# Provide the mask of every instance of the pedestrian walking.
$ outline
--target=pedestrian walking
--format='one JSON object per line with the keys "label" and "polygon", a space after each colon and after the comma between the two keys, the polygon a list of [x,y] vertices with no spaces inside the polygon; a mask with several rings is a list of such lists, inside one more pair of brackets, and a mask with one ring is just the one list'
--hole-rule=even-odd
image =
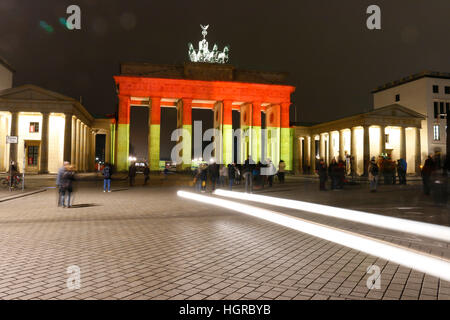
{"label": "pedestrian walking", "polygon": [[103,192],[111,192],[111,184],[112,168],[110,164],[108,162],[104,167],[102,171],[102,172],[104,179],[104,187]]}
{"label": "pedestrian walking", "polygon": [[[71,208],[72,206],[71,200],[73,191],[73,183],[75,179],[75,168],[71,165],[69,164],[65,166],[65,170],[63,174],[62,173],[61,184],[61,199],[60,201],[63,208]],[[66,194],[67,196],[67,207],[66,204]]]}
{"label": "pedestrian walking", "polygon": [[380,171],[376,161],[375,157],[372,157],[370,163],[369,161],[368,170],[368,177],[370,185],[370,192],[376,192],[377,190],[378,183],[379,179],[379,175]]}
{"label": "pedestrian walking", "polygon": [[327,178],[327,167],[323,159],[321,158],[318,163],[318,165],[316,171],[318,173],[319,177],[319,187],[320,191],[326,191],[325,182],[326,184]]}
{"label": "pedestrian walking", "polygon": [[135,181],[136,173],[137,172],[136,167],[134,163],[132,163],[129,168],[128,176],[129,178],[129,183],[130,187],[133,187]]}
{"label": "pedestrian walking", "polygon": [[432,155],[429,155],[427,159],[426,159],[423,167],[422,168],[421,173],[423,184],[423,188],[425,195],[430,195],[431,191],[431,177],[435,169],[435,163],[432,157]]}
{"label": "pedestrian walking", "polygon": [[144,173],[144,185],[148,185],[147,184],[150,178],[150,170],[147,164],[146,164],[144,168],[143,175]]}
{"label": "pedestrian walking", "polygon": [[66,168],[70,163],[67,161],[66,161],[62,164],[64,165],[60,168],[59,169],[57,174],[56,185],[58,189],[58,207],[61,207],[62,205],[61,199],[62,191],[62,182],[63,176],[66,170]]}

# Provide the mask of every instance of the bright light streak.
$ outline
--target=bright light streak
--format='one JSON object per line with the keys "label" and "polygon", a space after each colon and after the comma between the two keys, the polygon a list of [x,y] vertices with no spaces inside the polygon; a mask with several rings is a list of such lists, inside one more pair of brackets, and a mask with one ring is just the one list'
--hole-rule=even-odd
{"label": "bright light streak", "polygon": [[404,219],[390,217],[359,211],[323,205],[300,201],[280,198],[229,191],[217,189],[215,192],[216,195],[237,199],[263,203],[276,206],[310,212],[360,223],[374,226],[397,231],[411,233],[424,236],[431,238],[450,242],[450,228],[448,227]]}
{"label": "bright light streak", "polygon": [[178,196],[212,205],[221,207],[242,213],[271,222],[317,237],[387,260],[437,277],[450,282],[450,262],[446,260],[380,240],[350,232],[312,222],[296,217],[273,211],[218,198],[201,195],[183,191],[178,191]]}

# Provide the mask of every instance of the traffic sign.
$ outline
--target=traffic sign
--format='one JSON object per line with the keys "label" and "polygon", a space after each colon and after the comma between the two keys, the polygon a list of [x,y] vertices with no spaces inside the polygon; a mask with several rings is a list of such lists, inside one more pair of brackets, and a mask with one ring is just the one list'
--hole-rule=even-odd
{"label": "traffic sign", "polygon": [[18,137],[16,136],[7,136],[6,139],[6,143],[9,144],[17,144],[18,142]]}

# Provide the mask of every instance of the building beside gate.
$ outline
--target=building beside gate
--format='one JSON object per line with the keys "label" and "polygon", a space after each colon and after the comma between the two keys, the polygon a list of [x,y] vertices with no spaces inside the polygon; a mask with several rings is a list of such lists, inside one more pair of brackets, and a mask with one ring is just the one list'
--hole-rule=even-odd
{"label": "building beside gate", "polygon": [[[107,134],[109,127],[102,122],[110,123],[110,119],[96,119],[75,99],[32,85],[25,85],[0,91],[0,171],[8,171],[10,161],[14,161],[17,165],[20,172],[35,173],[56,173],[64,161],[70,161],[80,172],[93,171],[95,163],[95,135],[101,133]],[[6,144],[6,136],[18,136],[18,144]],[[105,152],[109,152],[107,144]]]}
{"label": "building beside gate", "polygon": [[328,165],[333,158],[345,160],[347,155],[352,156],[356,175],[362,175],[366,174],[368,163],[371,157],[377,157],[383,154],[390,155],[394,160],[402,158],[408,162],[408,173],[418,172],[421,161],[421,124],[425,117],[414,111],[400,105],[394,104],[365,113],[315,125],[295,125],[294,152],[294,172],[299,173],[311,173],[315,171],[316,165],[316,159],[323,158]]}
{"label": "building beside gate", "polygon": [[450,73],[434,72],[422,72],[381,86],[372,91],[374,102],[372,111],[357,115],[323,123],[305,125],[299,124],[295,125],[294,152],[294,171],[298,173],[314,173],[317,158],[323,158],[328,165],[333,158],[345,158],[347,154],[354,158],[355,172],[360,175],[366,174],[368,163],[372,156],[389,155],[395,160],[402,158],[408,162],[408,173],[420,173],[420,166],[429,154],[433,154],[438,161],[444,159],[446,152],[446,118],[449,112],[450,100]]}

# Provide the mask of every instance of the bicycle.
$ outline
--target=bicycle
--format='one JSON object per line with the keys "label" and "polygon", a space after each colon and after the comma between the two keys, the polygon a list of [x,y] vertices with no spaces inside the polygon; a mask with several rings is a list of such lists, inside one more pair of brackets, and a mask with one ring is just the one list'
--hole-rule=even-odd
{"label": "bicycle", "polygon": [[1,180],[1,183],[4,188],[7,188],[11,187],[13,189],[19,189],[21,186],[21,177],[18,175],[14,175],[13,178],[12,183],[9,182],[11,181],[10,178],[12,177],[8,176],[6,177]]}

